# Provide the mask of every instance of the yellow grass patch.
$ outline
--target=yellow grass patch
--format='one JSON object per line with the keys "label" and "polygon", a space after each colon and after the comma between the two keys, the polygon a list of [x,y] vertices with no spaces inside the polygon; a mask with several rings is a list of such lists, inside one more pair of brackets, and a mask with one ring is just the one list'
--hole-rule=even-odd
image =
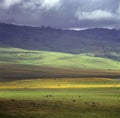
{"label": "yellow grass patch", "polygon": [[59,78],[55,79],[41,79],[25,80],[18,81],[6,82],[0,82],[0,89],[10,89],[25,88],[23,89],[32,88],[119,88],[120,86],[120,81],[115,80],[111,79],[101,78],[88,78],[90,79],[86,78],[83,79],[79,78]]}
{"label": "yellow grass patch", "polygon": [[119,88],[120,86],[120,84],[115,85],[113,84],[103,85],[105,84],[101,85],[96,85],[98,84],[94,85],[90,84],[92,85],[83,84],[79,84],[81,85],[66,85],[56,86],[58,85],[54,86],[56,85],[50,86],[37,86],[39,85],[35,86],[31,86],[33,87],[28,86],[13,86],[15,85],[11,86],[6,86],[4,85],[0,87],[0,89],[18,89],[22,88],[20,89],[25,88],[23,89],[27,88],[25,89],[29,88],[33,89],[32,88],[36,89],[34,88]]}

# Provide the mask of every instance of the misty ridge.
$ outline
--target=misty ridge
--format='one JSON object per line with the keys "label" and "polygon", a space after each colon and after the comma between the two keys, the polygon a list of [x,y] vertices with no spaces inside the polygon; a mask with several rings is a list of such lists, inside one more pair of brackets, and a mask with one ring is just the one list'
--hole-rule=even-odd
{"label": "misty ridge", "polygon": [[41,50],[45,51],[62,52],[67,53],[78,54],[85,53],[89,55],[101,57],[104,57],[116,60],[120,60],[118,55],[120,52],[120,30],[103,28],[95,28],[77,31],[73,30],[69,30],[57,29],[43,26],[39,27],[21,26],[9,24],[0,23],[0,46],[20,48],[31,50]]}

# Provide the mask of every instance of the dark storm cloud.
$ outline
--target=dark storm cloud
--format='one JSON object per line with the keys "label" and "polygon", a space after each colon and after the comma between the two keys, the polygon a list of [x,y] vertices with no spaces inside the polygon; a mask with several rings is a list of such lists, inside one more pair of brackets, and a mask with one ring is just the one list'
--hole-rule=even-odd
{"label": "dark storm cloud", "polygon": [[44,25],[49,26],[66,28],[77,27],[81,28],[88,27],[114,27],[119,28],[120,20],[120,0],[0,0],[0,21],[3,22],[19,24],[26,25],[39,26]]}

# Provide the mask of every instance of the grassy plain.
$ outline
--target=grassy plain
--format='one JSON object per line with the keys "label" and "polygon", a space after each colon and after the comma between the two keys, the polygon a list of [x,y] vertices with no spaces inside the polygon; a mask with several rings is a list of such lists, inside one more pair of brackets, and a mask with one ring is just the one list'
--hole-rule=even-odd
{"label": "grassy plain", "polygon": [[101,78],[93,78],[87,79],[89,78],[84,79],[76,78],[65,78],[61,79],[58,78],[54,79],[48,79],[26,80],[20,80],[7,82],[1,82],[0,85],[1,89],[0,90],[0,117],[3,118],[119,118],[120,116],[120,81],[118,80],[109,79]]}

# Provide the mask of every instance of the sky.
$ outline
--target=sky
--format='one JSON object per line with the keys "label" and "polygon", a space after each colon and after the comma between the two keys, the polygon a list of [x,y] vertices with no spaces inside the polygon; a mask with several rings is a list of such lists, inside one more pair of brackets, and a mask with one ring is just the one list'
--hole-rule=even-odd
{"label": "sky", "polygon": [[119,28],[120,30],[120,0],[0,0],[0,22],[16,24],[23,25],[37,26],[38,27],[42,25],[54,27],[59,28],[85,28],[102,27],[115,28]]}

